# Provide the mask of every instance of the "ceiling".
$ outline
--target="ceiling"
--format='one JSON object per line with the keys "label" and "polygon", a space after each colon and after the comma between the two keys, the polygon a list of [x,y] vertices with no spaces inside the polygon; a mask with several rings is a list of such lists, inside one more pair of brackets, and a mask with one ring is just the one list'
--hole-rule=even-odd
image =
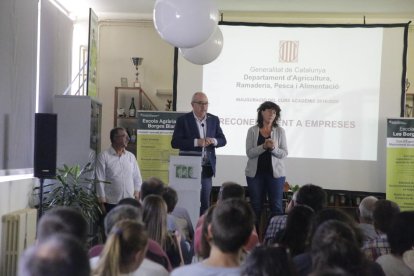
{"label": "ceiling", "polygon": [[[295,13],[354,13],[366,15],[369,14],[401,14],[414,16],[414,0],[216,0],[218,7],[221,12],[272,12]],[[74,19],[87,18],[89,6],[93,9],[99,18],[109,18],[113,19],[128,18],[152,18],[152,13],[155,0],[49,0],[58,2],[71,16]]]}

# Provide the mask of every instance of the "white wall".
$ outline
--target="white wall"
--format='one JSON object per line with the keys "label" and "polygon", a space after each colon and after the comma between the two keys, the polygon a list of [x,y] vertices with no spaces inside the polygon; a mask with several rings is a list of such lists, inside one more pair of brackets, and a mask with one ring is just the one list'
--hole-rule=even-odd
{"label": "white wall", "polygon": [[[0,182],[0,217],[8,213],[29,207],[29,200],[31,197],[32,190],[34,186],[38,179],[32,178],[28,178],[28,179]],[[3,229],[0,226],[0,237],[1,237]],[[0,238],[0,247],[1,249],[1,240]]]}
{"label": "white wall", "polygon": [[173,81],[173,58],[174,48],[170,45],[162,40],[156,31],[151,21],[135,21],[121,22],[105,21],[99,23],[98,70],[98,96],[103,105],[102,132],[102,149],[106,149],[110,144],[109,137],[109,133],[113,125],[114,99],[114,88],[120,85],[120,81],[121,77],[127,77],[129,86],[132,86],[136,71],[130,57],[144,57],[141,67],[139,65],[139,78],[142,87],[160,111],[164,110],[167,97],[155,95],[157,89],[172,89]]}

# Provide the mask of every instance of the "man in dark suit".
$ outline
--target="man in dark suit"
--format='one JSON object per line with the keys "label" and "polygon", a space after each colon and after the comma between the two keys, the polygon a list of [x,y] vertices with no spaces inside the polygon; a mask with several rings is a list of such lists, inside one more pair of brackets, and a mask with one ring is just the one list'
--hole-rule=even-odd
{"label": "man in dark suit", "polygon": [[197,92],[193,95],[191,103],[193,111],[183,115],[177,119],[171,143],[172,147],[180,150],[180,155],[195,155],[202,156],[202,165],[201,188],[200,199],[201,203],[200,212],[200,216],[209,207],[211,187],[212,187],[212,176],[214,176],[216,171],[216,161],[215,148],[225,146],[227,141],[221,129],[219,119],[217,116],[207,113],[208,107],[208,98],[203,92]]}

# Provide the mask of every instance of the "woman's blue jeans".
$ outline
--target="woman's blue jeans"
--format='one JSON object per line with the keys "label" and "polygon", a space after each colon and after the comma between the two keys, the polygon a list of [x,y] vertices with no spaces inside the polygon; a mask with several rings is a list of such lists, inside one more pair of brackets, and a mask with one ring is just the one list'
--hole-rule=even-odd
{"label": "woman's blue jeans", "polygon": [[282,204],[283,200],[283,192],[285,180],[285,177],[274,178],[272,173],[261,174],[257,173],[255,177],[246,177],[250,201],[253,210],[256,216],[256,220],[257,224],[260,219],[262,209],[266,194],[269,200],[270,211],[272,216],[276,215],[280,215],[284,213]]}

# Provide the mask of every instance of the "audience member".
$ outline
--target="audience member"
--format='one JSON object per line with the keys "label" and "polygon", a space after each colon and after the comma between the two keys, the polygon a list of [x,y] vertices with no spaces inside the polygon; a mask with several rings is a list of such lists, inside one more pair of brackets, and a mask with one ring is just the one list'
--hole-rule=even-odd
{"label": "audience member", "polygon": [[414,248],[414,211],[407,211],[396,214],[387,233],[388,240],[391,250],[391,254],[383,255],[376,260],[381,266],[384,271],[386,276],[414,276],[414,270],[410,268],[411,264],[407,265],[404,261],[404,253],[409,252]]}
{"label": "audience member", "polygon": [[79,240],[83,244],[87,243],[87,239],[88,227],[87,222],[82,215],[80,211],[72,207],[59,206],[51,209],[44,213],[44,214],[40,219],[39,224],[37,230],[37,241],[42,242],[47,239],[51,236],[58,233],[63,234],[68,234],[73,236]]}
{"label": "audience member", "polygon": [[374,261],[381,255],[390,254],[391,250],[386,233],[387,233],[390,227],[391,223],[393,219],[400,211],[399,207],[396,203],[389,200],[381,199],[374,203],[373,220],[374,227],[378,234],[376,238],[364,242],[362,249],[367,258]]}
{"label": "audience member", "polygon": [[[105,217],[104,226],[106,234],[108,236],[110,232],[114,225],[121,221],[126,220],[132,220],[136,222],[142,223],[142,212],[141,208],[134,207],[128,204],[122,204],[112,209]],[[156,264],[158,264],[168,271],[172,271],[172,267],[166,254],[158,243],[151,239],[148,239],[148,249],[146,253],[146,258],[138,270],[145,270],[147,271],[153,267],[155,267],[155,271],[159,270]],[[89,257],[91,258],[96,257],[100,255],[103,249],[104,245],[96,245],[89,250]]]}
{"label": "audience member", "polygon": [[178,195],[175,189],[169,187],[165,187],[164,191],[162,196],[166,203],[168,208],[168,212],[173,216],[174,216],[176,224],[185,236],[187,240],[193,242],[194,238],[194,228],[188,210],[182,207],[177,206],[178,200]]}
{"label": "audience member", "polygon": [[273,242],[285,247],[289,249],[291,256],[295,256],[304,253],[309,232],[312,216],[313,218],[314,213],[313,209],[305,205],[297,205],[290,211],[287,217],[286,227],[282,230],[276,236],[277,238]]}
{"label": "audience member", "polygon": [[140,197],[142,203],[146,196],[151,195],[157,195],[161,196],[164,190],[165,185],[161,179],[154,177],[150,177],[142,183]]}
{"label": "audience member", "polygon": [[[224,182],[220,188],[218,196],[217,205],[218,205],[223,201],[227,199],[234,198],[245,199],[245,195],[244,188],[240,185],[234,182]],[[200,257],[201,245],[200,243],[201,239],[203,223],[205,218],[205,214],[204,213],[199,219],[197,223],[195,235],[194,242],[195,253]],[[249,251],[255,247],[259,242],[258,236],[255,227],[252,232],[248,242],[244,247],[244,251]]]}
{"label": "audience member", "polygon": [[140,268],[145,259],[148,242],[148,235],[147,235],[144,224],[131,220],[122,220],[113,227],[109,235],[102,253],[100,257],[92,258],[91,261],[91,265],[94,269],[92,275],[102,275],[109,276],[125,274],[130,275],[168,275],[168,272],[161,266],[157,264],[149,270]]}
{"label": "audience member", "polygon": [[[172,212],[175,208],[178,201],[178,197],[177,193],[173,188],[169,187],[165,187],[162,196],[167,206],[167,225],[168,231],[173,232],[178,231],[181,236],[181,240],[180,244],[182,251],[184,264],[190,264],[194,255],[193,247],[192,242],[193,236],[193,232],[191,238],[189,237],[190,229],[189,231],[188,221],[181,219],[181,220],[173,215]],[[190,220],[191,229],[193,229],[192,225]],[[183,208],[184,212],[186,210]]]}
{"label": "audience member", "polygon": [[[296,200],[293,201],[293,205],[305,205],[311,208],[316,212],[326,207],[327,202],[327,198],[326,193],[321,187],[311,184],[307,184],[299,188],[296,196]],[[266,231],[264,239],[264,244],[271,244],[276,238],[277,233],[281,230],[286,227],[287,214],[283,215],[277,216],[272,217]]]}
{"label": "audience member", "polygon": [[241,276],[268,276],[272,275],[285,276],[295,276],[296,272],[294,268],[293,263],[288,250],[281,246],[260,246],[253,249],[252,251],[247,257],[242,266]]}
{"label": "audience member", "polygon": [[213,212],[216,205],[213,205],[209,207],[205,213],[204,220],[201,227],[196,229],[201,232],[200,237],[200,243],[199,248],[197,254],[199,258],[205,259],[209,257],[210,256],[211,246],[211,237],[209,236],[208,229],[209,225],[211,224]]}
{"label": "audience member", "polygon": [[139,208],[139,210],[142,206],[139,200],[137,200],[133,198],[123,198],[125,199],[121,199],[118,203],[118,207],[120,205],[128,205]]}
{"label": "audience member", "polygon": [[241,272],[240,265],[243,246],[247,243],[253,229],[254,221],[254,215],[250,206],[245,200],[239,199],[227,199],[216,206],[213,212],[212,221],[208,228],[208,232],[211,239],[211,247],[210,256],[203,261],[194,264],[181,267],[173,271],[171,275],[175,276],[198,275],[196,276],[213,275],[239,276]]}
{"label": "audience member", "polygon": [[342,269],[352,275],[357,275],[366,276],[370,275],[375,276],[384,275],[381,267],[374,263],[367,260],[360,249],[360,241],[354,230],[350,225],[340,221],[334,220],[328,220],[320,225],[317,229],[312,239],[311,251],[313,271],[321,271],[327,268],[337,267]]}
{"label": "audience member", "polygon": [[42,241],[27,249],[20,258],[18,276],[74,276],[90,276],[90,269],[88,257],[82,243],[73,236],[66,234],[55,234],[46,239],[42,239]]}
{"label": "audience member", "polygon": [[[363,236],[357,225],[355,220],[346,213],[339,209],[327,208],[315,213],[311,221],[309,232],[307,245],[309,247],[313,237],[316,231],[321,224],[327,221],[332,220],[340,221],[350,226],[353,230],[357,239],[359,247],[362,246]],[[311,252],[307,250],[303,253],[293,257],[293,261],[295,264],[296,269],[299,276],[308,275],[312,270],[312,257]]]}
{"label": "audience member", "polygon": [[368,196],[364,198],[363,198],[358,207],[357,212],[358,212],[359,226],[362,231],[364,235],[364,241],[371,240],[377,237],[378,235],[373,225],[373,214],[375,203],[376,203],[378,199],[376,197],[372,196]]}
{"label": "audience member", "polygon": [[318,271],[315,271],[309,274],[309,276],[354,276],[354,275],[349,273],[342,269],[338,267],[327,267],[329,268],[324,268]]}
{"label": "audience member", "polygon": [[179,233],[177,231],[173,233],[169,232],[167,228],[167,207],[165,202],[160,195],[147,195],[143,202],[143,220],[146,225],[150,238],[156,241],[163,249],[166,252],[171,264],[174,268],[179,266],[183,264],[183,260],[181,248],[180,243],[181,238]]}

